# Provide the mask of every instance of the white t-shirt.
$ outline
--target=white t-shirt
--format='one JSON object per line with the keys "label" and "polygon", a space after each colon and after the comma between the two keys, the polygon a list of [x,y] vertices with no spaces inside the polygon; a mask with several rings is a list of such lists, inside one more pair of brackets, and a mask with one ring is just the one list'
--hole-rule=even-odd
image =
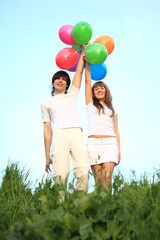
{"label": "white t-shirt", "polygon": [[43,102],[41,106],[42,116],[43,122],[52,122],[53,124],[54,131],[58,129],[68,128],[79,127],[81,128],[80,121],[79,123],[78,115],[76,107],[76,100],[79,90],[79,89],[73,86],[71,86],[71,88],[67,94],[60,94],[53,96],[49,99]]}
{"label": "white t-shirt", "polygon": [[112,113],[112,112],[106,105],[102,105],[104,106],[104,110],[105,114],[102,113],[102,109],[100,115],[98,109],[93,105],[93,101],[91,101],[87,106],[88,117],[89,125],[89,136],[94,135],[101,135],[116,136],[114,129],[114,117],[111,117]]}

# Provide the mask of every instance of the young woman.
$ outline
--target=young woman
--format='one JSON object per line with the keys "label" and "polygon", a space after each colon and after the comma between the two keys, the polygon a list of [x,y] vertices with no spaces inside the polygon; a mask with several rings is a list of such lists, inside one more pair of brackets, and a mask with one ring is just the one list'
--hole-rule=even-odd
{"label": "young woman", "polygon": [[86,102],[88,114],[89,127],[88,146],[88,150],[92,169],[96,182],[101,182],[106,189],[112,182],[112,176],[114,168],[120,161],[120,141],[118,129],[118,118],[117,114],[114,109],[112,103],[112,97],[109,89],[106,84],[101,81],[97,81],[92,87],[91,83],[91,79],[90,64],[86,61],[85,76],[85,90]]}

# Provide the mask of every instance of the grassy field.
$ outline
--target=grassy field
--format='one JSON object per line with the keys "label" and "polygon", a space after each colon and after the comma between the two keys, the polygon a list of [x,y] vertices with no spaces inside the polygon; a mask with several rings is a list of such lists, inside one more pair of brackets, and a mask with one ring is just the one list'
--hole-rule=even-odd
{"label": "grassy field", "polygon": [[[69,185],[70,191],[67,190],[66,184],[53,184],[52,179],[47,179],[43,181],[33,190],[29,179],[29,172],[19,169],[18,163],[11,163],[5,170],[0,189],[0,239],[5,239],[14,240],[18,239],[31,240],[54,240],[52,239],[61,240],[107,240],[130,240],[134,239],[143,240],[160,240],[160,171],[157,169],[156,177],[157,181],[152,180],[152,182],[148,181],[145,176],[138,181],[134,178],[127,183],[120,173],[116,174],[113,179],[112,193],[106,190],[100,185],[96,185],[95,191],[91,193],[79,192],[75,190],[72,184]],[[61,201],[62,195],[64,196],[64,201]]]}

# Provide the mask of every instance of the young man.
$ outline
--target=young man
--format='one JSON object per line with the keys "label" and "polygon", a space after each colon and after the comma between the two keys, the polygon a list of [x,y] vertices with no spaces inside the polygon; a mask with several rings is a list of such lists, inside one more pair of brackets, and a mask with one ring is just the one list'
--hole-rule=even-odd
{"label": "young man", "polygon": [[[60,177],[64,181],[69,174],[70,170],[70,161],[69,157],[71,153],[75,175],[77,179],[76,188],[78,190],[87,190],[89,175],[90,163],[84,136],[83,136],[80,123],[78,117],[76,106],[76,99],[80,88],[84,64],[83,56],[85,55],[85,50],[87,47],[87,45],[83,45],[81,54],[74,77],[72,85],[68,93],[67,91],[70,84],[70,78],[68,74],[64,71],[60,71],[54,74],[52,80],[52,98],[47,100],[42,103],[42,114],[44,125],[44,136],[46,159],[46,169],[47,173],[50,169],[50,165],[52,162],[50,155],[50,149],[52,144],[51,151],[53,160],[53,170],[54,168],[53,177],[54,181],[58,182]],[[52,135],[52,129],[51,122],[53,125],[53,138]]]}

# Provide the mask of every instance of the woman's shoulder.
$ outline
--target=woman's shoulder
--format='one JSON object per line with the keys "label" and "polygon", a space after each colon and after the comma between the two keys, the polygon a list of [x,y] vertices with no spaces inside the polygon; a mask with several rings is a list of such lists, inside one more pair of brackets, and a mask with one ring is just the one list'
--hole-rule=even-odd
{"label": "woman's shoulder", "polygon": [[87,108],[90,107],[94,106],[93,105],[93,100],[92,100],[87,104]]}

